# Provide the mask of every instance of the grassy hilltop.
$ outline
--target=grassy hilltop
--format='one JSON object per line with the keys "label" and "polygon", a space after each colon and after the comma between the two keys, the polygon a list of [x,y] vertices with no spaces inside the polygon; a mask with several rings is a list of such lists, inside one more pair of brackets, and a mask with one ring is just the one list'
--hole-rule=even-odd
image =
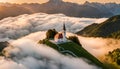
{"label": "grassy hilltop", "polygon": [[[45,39],[44,41],[44,45],[45,44],[52,48],[65,55],[68,54],[74,57],[78,57],[79,59],[79,57],[88,59],[90,61],[87,63],[92,64],[94,64],[98,66],[103,68],[104,69],[105,69],[105,67],[103,63],[102,63],[96,58],[84,49],[82,46],[75,43],[71,41],[72,42],[68,42],[60,44],[56,44],[52,43],[49,39]],[[69,53],[63,52],[60,51],[63,49],[66,51],[69,51],[75,54],[75,56],[68,52]],[[60,49],[59,49],[60,46],[62,48]],[[58,47],[58,46],[59,46],[59,47]]]}

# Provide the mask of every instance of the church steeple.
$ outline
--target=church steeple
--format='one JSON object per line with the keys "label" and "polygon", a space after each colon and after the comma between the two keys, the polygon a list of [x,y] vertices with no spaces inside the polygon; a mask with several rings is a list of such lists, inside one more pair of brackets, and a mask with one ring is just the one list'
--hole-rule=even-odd
{"label": "church steeple", "polygon": [[66,27],[64,22],[63,25],[63,29],[62,33],[60,33],[56,34],[54,40],[55,38],[55,42],[59,42],[57,43],[61,42],[59,43],[63,42],[67,42],[66,31]]}
{"label": "church steeple", "polygon": [[63,40],[65,43],[67,39],[66,38],[66,27],[64,22],[63,25]]}
{"label": "church steeple", "polygon": [[63,25],[63,30],[66,31],[66,27],[64,22]]}

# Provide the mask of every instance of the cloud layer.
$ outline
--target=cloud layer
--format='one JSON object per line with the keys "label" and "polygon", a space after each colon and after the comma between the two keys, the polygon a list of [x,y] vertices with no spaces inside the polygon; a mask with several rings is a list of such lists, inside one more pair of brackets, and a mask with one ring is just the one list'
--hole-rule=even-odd
{"label": "cloud layer", "polygon": [[[64,56],[60,54],[51,48],[50,48],[45,45],[38,45],[37,42],[38,41],[45,38],[45,32],[41,31],[43,32],[40,32],[32,33],[26,36],[16,40],[12,40],[8,41],[10,42],[12,46],[7,47],[4,51],[5,51],[5,54],[3,54],[7,57],[9,57],[9,59],[2,58],[0,61],[0,69],[81,69],[79,68],[86,69],[101,69],[93,65],[89,65],[83,58],[75,58],[67,56]],[[109,51],[119,47],[120,43],[120,41],[119,40],[111,39],[95,38],[89,38],[78,36],[81,43],[84,48],[92,54],[97,57],[98,57],[105,54]],[[74,34],[70,33],[67,33],[67,36],[75,35]],[[41,37],[42,36],[44,37]]]}
{"label": "cloud layer", "polygon": [[108,38],[98,38],[90,37],[92,38],[87,37],[83,37],[79,36],[78,35],[80,42],[85,49],[92,54],[98,58],[99,58],[103,57],[104,59],[105,54],[108,54],[108,52],[118,48],[120,48],[120,40]]}
{"label": "cloud layer", "polygon": [[100,23],[106,20],[108,18],[98,18],[100,19],[92,18],[82,18],[68,17],[62,14],[53,14],[51,15],[43,13],[38,13],[30,15],[26,14],[15,17],[9,17],[2,20],[0,20],[0,38],[4,38],[17,39],[19,37],[21,37],[25,35],[29,34],[33,32],[42,31],[46,31],[46,30],[55,28],[57,31],[61,31],[62,29],[63,22],[64,23],[66,23],[68,33],[69,32],[70,32],[74,33],[81,30],[82,29],[86,26],[91,24],[94,23]]}
{"label": "cloud layer", "polygon": [[[90,37],[86,37],[78,36],[76,35],[79,39],[81,44],[82,44],[83,48],[84,48],[93,55],[97,57],[97,58],[103,56],[108,53],[108,52],[113,50],[117,48],[120,48],[120,40],[107,38],[108,39],[104,38],[96,38],[92,37],[88,38]],[[44,39],[46,37],[45,34],[47,32],[43,31],[45,32],[39,32],[33,33],[22,38],[25,39],[30,39],[37,42],[38,41],[41,39]],[[75,35],[75,34],[71,33],[67,33],[67,37]],[[41,36],[42,34],[42,38]]]}
{"label": "cloud layer", "polygon": [[[17,40],[10,41],[10,42],[12,46],[10,46],[4,49],[4,55],[8,58],[2,58],[0,61],[0,69],[101,69],[93,65],[88,64],[83,58],[75,58],[67,56],[62,55],[60,54],[56,51],[51,48],[47,47],[49,46],[44,45],[40,44],[42,45],[35,43],[37,42],[32,40],[33,37],[29,38],[28,37],[32,36],[30,35],[24,38],[21,38]],[[37,36],[39,35],[32,34],[32,35]],[[41,33],[37,33],[35,34],[39,34]],[[26,39],[27,38],[29,39]]]}
{"label": "cloud layer", "polygon": [[[60,54],[54,50],[44,45],[38,45],[37,43],[40,39],[44,39],[45,38],[45,34],[48,29],[53,29],[54,27],[57,31],[61,31],[62,29],[62,24],[65,23],[66,23],[67,31],[71,33],[67,33],[67,36],[74,35],[73,32],[74,33],[80,30],[86,26],[93,23],[100,23],[106,20],[107,18],[94,19],[88,18],[80,18],[68,17],[64,15],[60,14],[49,15],[44,13],[35,13],[37,14],[27,15],[28,14],[18,16],[16,17],[12,17],[6,18],[0,21],[0,41],[2,41],[9,40],[12,46],[9,46],[9,47],[5,49],[5,56],[7,57],[11,57],[8,59],[4,58],[0,58],[0,69],[99,69],[99,68],[93,65],[89,65],[83,58],[73,58],[68,56],[64,56]],[[104,55],[109,51],[110,51],[116,48],[120,48],[120,41],[118,40],[112,39],[94,38],[87,38],[79,36],[78,36],[81,43],[84,48],[92,54],[97,57]],[[17,39],[14,39],[15,37]],[[10,40],[12,39],[13,39],[15,40]],[[28,36],[25,36],[26,35]],[[20,37],[22,38],[19,38]]]}
{"label": "cloud layer", "polygon": [[[110,51],[111,51],[117,48],[120,48],[120,40],[113,39],[99,38],[89,37],[91,38],[87,37],[84,37],[76,35],[79,39],[81,44],[82,44],[83,48],[84,48],[93,55],[98,58],[101,57],[102,57]],[[35,42],[39,42],[38,41],[43,39],[47,36],[45,35],[46,31],[39,31],[41,32],[32,33],[26,36],[21,38],[22,39],[24,40],[29,39]],[[76,34],[70,33],[68,31],[67,36],[67,37],[75,35]],[[13,40],[9,41],[10,42]]]}

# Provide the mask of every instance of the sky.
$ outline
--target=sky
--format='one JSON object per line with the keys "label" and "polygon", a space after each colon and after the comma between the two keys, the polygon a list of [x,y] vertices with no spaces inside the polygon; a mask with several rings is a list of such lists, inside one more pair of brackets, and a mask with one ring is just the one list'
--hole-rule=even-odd
{"label": "sky", "polygon": [[[43,3],[49,1],[47,0],[0,0],[0,2],[4,2],[17,3],[21,3],[19,4],[24,3]],[[63,0],[65,1],[77,3],[81,3],[80,4],[82,3],[82,5],[85,1],[94,2],[106,3],[111,2],[120,3],[120,0]]]}

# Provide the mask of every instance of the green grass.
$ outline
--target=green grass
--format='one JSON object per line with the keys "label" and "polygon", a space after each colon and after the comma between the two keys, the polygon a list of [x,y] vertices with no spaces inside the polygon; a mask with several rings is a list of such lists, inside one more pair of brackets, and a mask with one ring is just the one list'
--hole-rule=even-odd
{"label": "green grass", "polygon": [[83,47],[73,42],[67,42],[69,43],[60,44],[58,45],[64,48],[66,50],[67,50],[71,51],[79,57],[83,57],[89,59],[87,60],[91,60],[91,61],[99,66],[103,66],[103,64],[97,59],[92,55],[86,51]]}
{"label": "green grass", "polygon": [[54,44],[47,39],[45,40],[45,44],[53,48],[58,51],[58,46],[57,48],[56,44]]}
{"label": "green grass", "polygon": [[[66,50],[68,50],[72,52],[76,55],[78,56],[76,57],[82,57],[87,59],[91,61],[90,64],[94,64],[98,66],[104,68],[102,69],[106,69],[106,68],[103,63],[102,63],[96,58],[88,52],[81,46],[73,42],[66,42],[68,43],[59,44],[59,46],[60,46]],[[45,44],[53,48],[59,52],[59,50],[57,46],[55,46],[57,45],[53,43],[48,40],[45,40]]]}

